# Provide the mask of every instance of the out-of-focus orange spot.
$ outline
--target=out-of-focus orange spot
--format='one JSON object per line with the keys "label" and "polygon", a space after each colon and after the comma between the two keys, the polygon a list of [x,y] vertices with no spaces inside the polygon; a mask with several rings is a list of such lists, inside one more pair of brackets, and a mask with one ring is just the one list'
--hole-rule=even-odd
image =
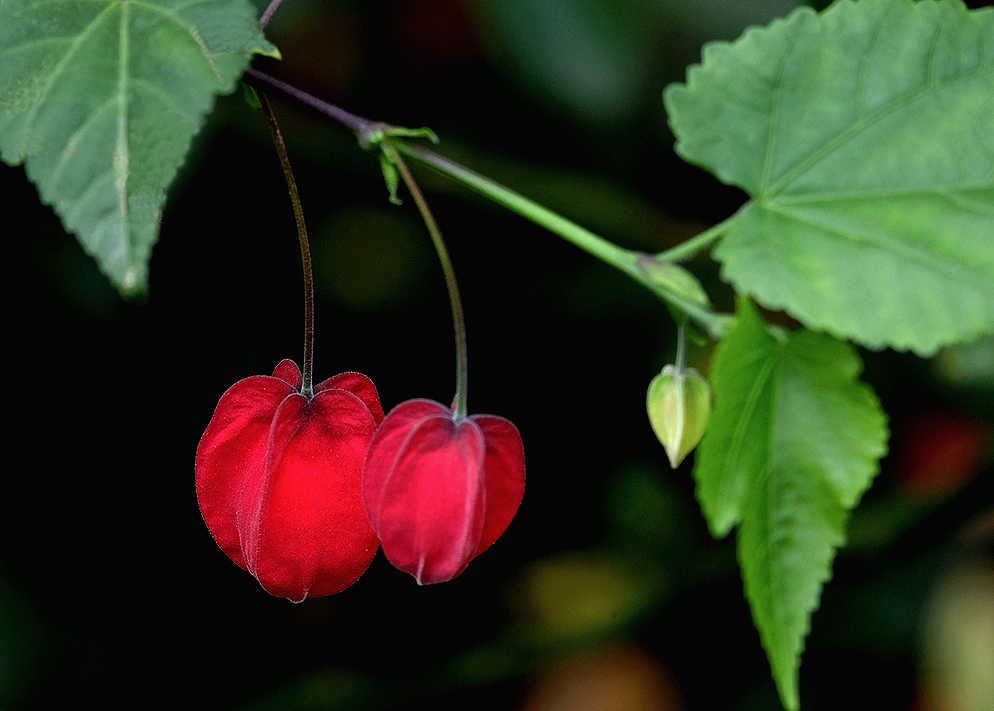
{"label": "out-of-focus orange spot", "polygon": [[988,556],[961,562],[940,577],[928,605],[919,668],[918,694],[914,711],[988,711],[994,707],[994,581],[994,559]]}
{"label": "out-of-focus orange spot", "polygon": [[521,711],[679,711],[683,706],[677,686],[666,666],[658,659],[633,644],[599,649],[571,659],[549,670],[538,679],[521,706]]}

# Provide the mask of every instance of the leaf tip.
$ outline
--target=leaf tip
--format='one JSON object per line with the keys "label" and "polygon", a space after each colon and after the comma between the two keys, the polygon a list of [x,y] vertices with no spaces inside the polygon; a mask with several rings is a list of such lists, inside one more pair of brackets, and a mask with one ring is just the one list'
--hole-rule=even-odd
{"label": "leaf tip", "polygon": [[249,49],[250,53],[268,57],[278,60],[282,59],[281,53],[277,47],[269,42],[265,42],[259,46]]}

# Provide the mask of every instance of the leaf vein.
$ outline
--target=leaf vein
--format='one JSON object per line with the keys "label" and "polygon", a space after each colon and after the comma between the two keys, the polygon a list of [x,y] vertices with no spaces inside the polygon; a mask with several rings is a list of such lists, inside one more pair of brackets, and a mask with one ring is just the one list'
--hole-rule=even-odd
{"label": "leaf vein", "polygon": [[890,253],[895,257],[924,267],[928,270],[942,275],[948,283],[972,282],[975,288],[983,292],[990,292],[992,288],[989,278],[984,274],[972,269],[967,264],[953,263],[949,257],[940,259],[933,253],[902,240],[879,232],[867,232],[857,233],[850,230],[844,230],[829,221],[821,221],[806,213],[790,210],[779,209],[771,204],[768,208],[799,222],[806,224],[862,247],[871,247]]}
{"label": "leaf vein", "polygon": [[778,139],[779,125],[782,108],[782,103],[785,86],[784,77],[791,58],[797,46],[798,39],[794,38],[793,43],[783,55],[778,71],[776,80],[772,89],[772,105],[767,132],[766,148],[760,185],[760,190],[769,183],[775,160]]}
{"label": "leaf vein", "polygon": [[885,23],[881,22],[876,25],[871,36],[867,49],[862,53],[857,81],[856,102],[856,114],[861,118],[865,116],[869,113],[869,102],[867,96],[867,78],[874,52],[880,41],[881,36]]}
{"label": "leaf vein", "polygon": [[[776,358],[768,358],[756,378],[750,390],[742,409],[742,414],[735,426],[728,451],[721,469],[727,473],[733,463],[741,460],[741,454],[749,438],[747,433],[762,394],[771,378],[776,364]],[[741,503],[736,513],[735,522],[741,518]]]}
{"label": "leaf vein", "polygon": [[983,191],[994,189],[994,180],[985,179],[983,182],[971,183],[907,186],[851,190],[827,191],[799,194],[783,194],[776,196],[775,200],[766,200],[763,205],[794,205],[817,204],[829,202],[858,201],[935,195],[940,196],[960,192]]}
{"label": "leaf vein", "polygon": [[775,183],[769,187],[768,194],[777,194],[811,170],[827,157],[871,126],[883,120],[899,110],[907,108],[919,100],[937,92],[950,88],[960,83],[984,78],[988,76],[994,76],[994,65],[983,65],[972,71],[918,89],[896,97],[876,110],[859,119],[824,142],[807,156],[800,160]]}
{"label": "leaf vein", "polygon": [[83,137],[103,116],[107,110],[114,108],[116,100],[113,98],[94,108],[88,117],[73,133],[66,142],[65,147],[58,161],[53,167],[47,181],[50,189],[55,190],[61,181],[62,177]]}
{"label": "leaf vein", "polygon": [[[211,55],[219,53],[210,49],[198,31],[195,25],[184,18],[177,8],[165,8],[151,4],[136,1],[135,6],[141,8],[166,19],[187,33],[200,49],[202,56],[220,80],[222,75]],[[192,2],[185,5],[180,9],[186,9],[200,3]]]}
{"label": "leaf vein", "polygon": [[[101,23],[105,17],[109,15],[115,7],[109,3],[106,8],[97,14],[90,23],[83,28],[78,35],[69,42],[65,53],[40,84],[38,100],[27,109],[28,115],[25,121],[26,126],[33,125],[41,108],[45,103],[52,87],[70,64],[70,60]],[[30,138],[30,131],[25,130],[17,151],[22,155],[26,154],[27,143]]]}
{"label": "leaf vein", "polygon": [[118,194],[118,209],[123,218],[121,222],[124,233],[124,241],[127,252],[127,262],[131,264],[133,247],[127,236],[130,231],[128,198],[129,194],[128,182],[130,171],[130,147],[128,139],[128,128],[129,110],[128,94],[130,66],[130,4],[123,1],[121,8],[119,31],[119,52],[117,110],[117,143],[114,154],[114,186]]}

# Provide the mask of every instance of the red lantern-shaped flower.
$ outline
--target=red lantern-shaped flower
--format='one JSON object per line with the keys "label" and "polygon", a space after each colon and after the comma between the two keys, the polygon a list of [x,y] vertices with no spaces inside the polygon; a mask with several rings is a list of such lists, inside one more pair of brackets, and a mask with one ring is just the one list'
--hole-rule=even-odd
{"label": "red lantern-shaped flower", "polygon": [[420,585],[448,581],[463,572],[470,561],[488,548],[504,533],[521,504],[525,482],[524,453],[521,438],[515,426],[504,418],[481,414],[458,420],[450,409],[432,400],[415,399],[400,404],[388,414],[370,444],[363,475],[363,496],[370,523],[378,535],[386,557],[396,567],[413,575]]}
{"label": "red lantern-shaped flower", "polygon": [[384,414],[372,381],[358,373],[342,373],[315,386],[311,397],[301,393],[302,375],[294,361],[283,360],[271,376],[252,376],[235,383],[222,397],[199,445],[196,460],[196,490],[202,514],[219,547],[237,564],[255,576],[268,592],[298,602],[309,596],[329,595],[343,590],[357,580],[368,567],[379,545],[367,520],[361,496],[361,472],[370,441]]}

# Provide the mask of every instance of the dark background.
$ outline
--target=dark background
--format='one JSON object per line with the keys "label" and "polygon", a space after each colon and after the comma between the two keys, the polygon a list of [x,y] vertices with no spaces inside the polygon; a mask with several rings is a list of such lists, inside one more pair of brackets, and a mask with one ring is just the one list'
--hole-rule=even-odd
{"label": "dark background", "polygon": [[[0,709],[206,707],[217,709],[393,709],[417,700],[438,708],[551,709],[779,709],[764,654],[742,595],[732,539],[712,541],[694,501],[689,461],[673,472],[644,418],[648,380],[674,355],[674,327],[665,309],[652,295],[574,247],[425,170],[416,171],[450,246],[465,301],[470,346],[470,410],[505,415],[523,432],[529,483],[519,515],[499,542],[453,582],[421,588],[378,556],[365,576],[340,595],[293,604],[270,596],[217,549],[199,515],[193,487],[194,450],[222,392],[242,376],[270,373],[280,359],[302,357],[302,306],[299,252],[285,185],[262,118],[236,94],[219,100],[172,190],[151,267],[151,293],[142,304],[122,301],[25,180],[22,168],[0,167],[7,277],[4,281],[8,456],[0,499]],[[284,58],[254,65],[363,116],[403,126],[430,126],[443,138],[438,151],[538,200],[621,245],[655,253],[731,215],[744,196],[675,157],[660,97],[665,84],[681,79],[707,39],[729,39],[790,9],[788,0],[702,2],[575,0],[347,2],[288,0],[268,29]],[[905,354],[863,352],[866,374],[892,418],[892,451],[852,523],[852,545],[840,554],[809,638],[800,677],[803,709],[835,709],[858,696],[860,708],[942,710],[935,698],[960,635],[955,610],[991,624],[991,449],[993,345],[975,349],[953,349],[928,362]],[[454,385],[451,321],[441,273],[412,201],[390,206],[375,158],[338,125],[273,97],[291,153],[312,238],[318,293],[315,377],[356,369],[374,379],[386,409],[413,396],[449,401]],[[705,254],[689,263],[722,309],[731,309],[733,295]],[[708,348],[695,348],[690,358],[706,372]]]}

